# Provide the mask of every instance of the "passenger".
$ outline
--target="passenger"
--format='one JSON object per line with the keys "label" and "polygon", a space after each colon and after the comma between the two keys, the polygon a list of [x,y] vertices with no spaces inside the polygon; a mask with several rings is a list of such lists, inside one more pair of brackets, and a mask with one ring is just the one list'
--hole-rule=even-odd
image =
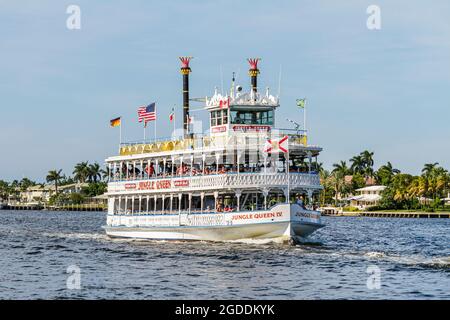
{"label": "passenger", "polygon": [[302,196],[298,195],[297,194],[297,199],[296,204],[298,204],[302,209],[306,209],[304,203],[303,198],[302,200]]}

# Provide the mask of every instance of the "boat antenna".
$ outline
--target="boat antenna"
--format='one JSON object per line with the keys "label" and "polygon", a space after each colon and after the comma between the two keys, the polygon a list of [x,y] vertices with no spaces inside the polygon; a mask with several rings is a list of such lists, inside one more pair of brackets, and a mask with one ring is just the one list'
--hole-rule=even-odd
{"label": "boat antenna", "polygon": [[279,72],[279,76],[278,91],[278,98],[280,97],[281,89],[281,78],[282,70],[282,66],[280,63]]}
{"label": "boat antenna", "polygon": [[238,68],[238,70],[236,74],[236,78],[235,80],[238,84],[238,81],[240,73],[240,68]]}
{"label": "boat antenna", "polygon": [[301,125],[296,122],[290,119],[286,118],[286,120],[292,123],[293,125],[294,123],[294,127],[297,132],[297,134],[299,133]]}
{"label": "boat antenna", "polygon": [[232,75],[232,82],[230,90],[230,95],[233,99],[234,97],[235,81],[235,73],[233,70]]}
{"label": "boat antenna", "polygon": [[224,91],[223,78],[223,72],[222,65],[220,65],[220,70],[221,86],[221,93],[223,96]]}

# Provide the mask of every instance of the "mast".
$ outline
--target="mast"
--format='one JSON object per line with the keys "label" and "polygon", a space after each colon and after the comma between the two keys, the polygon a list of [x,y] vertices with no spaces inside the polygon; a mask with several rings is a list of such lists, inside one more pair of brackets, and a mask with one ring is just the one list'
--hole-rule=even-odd
{"label": "mast", "polygon": [[193,57],[179,57],[181,64],[180,73],[182,74],[183,78],[183,126],[184,136],[186,139],[189,135],[189,121],[190,123],[189,114],[189,74],[191,71],[190,66],[189,68],[189,63],[192,58]]}

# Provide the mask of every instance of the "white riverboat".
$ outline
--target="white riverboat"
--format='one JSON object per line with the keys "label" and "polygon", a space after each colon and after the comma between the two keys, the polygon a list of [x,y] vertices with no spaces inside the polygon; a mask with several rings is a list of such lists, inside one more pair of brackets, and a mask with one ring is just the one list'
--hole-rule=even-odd
{"label": "white riverboat", "polygon": [[322,188],[317,170],[317,157],[322,148],[308,144],[306,130],[283,130],[275,128],[275,112],[279,106],[279,99],[269,93],[268,89],[262,94],[257,89],[258,59],[249,59],[251,83],[250,92],[245,92],[232,81],[230,92],[226,94],[215,92],[213,96],[201,100],[210,116],[210,125],[206,133],[198,133],[190,122],[189,107],[189,58],[183,57],[181,71],[183,78],[183,129],[179,139],[175,133],[172,138],[121,144],[119,154],[105,159],[110,173],[108,188],[108,211],[105,229],[108,236],[147,239],[226,241],[239,241],[258,240],[296,243],[323,226],[320,213],[315,209],[314,201]]}

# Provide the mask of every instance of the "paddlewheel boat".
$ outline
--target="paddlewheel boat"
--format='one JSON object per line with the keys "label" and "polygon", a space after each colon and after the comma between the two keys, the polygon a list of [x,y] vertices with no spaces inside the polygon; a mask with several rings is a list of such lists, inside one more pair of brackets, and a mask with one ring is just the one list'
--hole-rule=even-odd
{"label": "paddlewheel boat", "polygon": [[317,170],[317,157],[322,148],[307,144],[307,132],[303,130],[278,129],[274,127],[276,110],[279,106],[279,98],[270,94],[268,88],[263,95],[257,89],[258,59],[249,59],[251,84],[249,92],[244,92],[241,86],[235,85],[234,74],[230,92],[226,94],[215,92],[213,96],[202,99],[210,116],[210,128],[204,133],[195,133],[189,113],[189,91],[190,57],[182,57],[181,73],[183,77],[183,125],[179,139],[175,133],[170,139],[121,144],[119,155],[110,157],[106,161],[110,174],[108,186],[108,211],[105,229],[108,236],[147,239],[226,241],[240,241],[257,240],[296,243],[323,226],[320,213],[315,209],[314,201],[322,188]]}

